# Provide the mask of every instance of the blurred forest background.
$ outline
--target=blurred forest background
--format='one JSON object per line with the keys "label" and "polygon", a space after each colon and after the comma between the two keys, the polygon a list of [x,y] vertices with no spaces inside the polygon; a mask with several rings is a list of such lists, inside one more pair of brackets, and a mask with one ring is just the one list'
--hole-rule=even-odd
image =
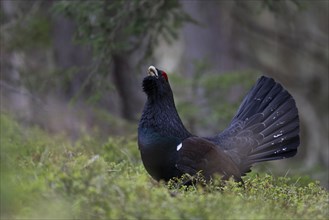
{"label": "blurred forest background", "polygon": [[94,1],[77,1],[1,0],[1,78],[0,82],[1,96],[1,114],[11,114],[28,128],[37,125],[51,134],[64,134],[74,141],[84,134],[94,134],[104,140],[112,136],[136,135],[137,124],[146,98],[141,89],[141,82],[147,71],[148,66],[153,65],[167,72],[174,92],[178,110],[189,130],[200,135],[213,134],[222,130],[227,126],[244,96],[260,75],[264,74],[274,78],[285,86],[295,98],[299,109],[301,124],[301,146],[298,154],[294,159],[269,163],[287,173],[290,168],[320,180],[324,185],[328,185],[329,149],[328,141],[329,121],[328,64],[329,0],[319,0],[209,1],[170,0]]}

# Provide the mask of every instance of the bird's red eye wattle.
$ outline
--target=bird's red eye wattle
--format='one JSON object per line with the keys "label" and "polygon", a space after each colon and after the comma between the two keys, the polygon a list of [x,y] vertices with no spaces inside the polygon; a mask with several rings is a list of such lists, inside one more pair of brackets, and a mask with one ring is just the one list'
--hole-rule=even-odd
{"label": "bird's red eye wattle", "polygon": [[162,78],[163,76],[168,83],[168,78],[167,74],[163,71],[162,72]]}

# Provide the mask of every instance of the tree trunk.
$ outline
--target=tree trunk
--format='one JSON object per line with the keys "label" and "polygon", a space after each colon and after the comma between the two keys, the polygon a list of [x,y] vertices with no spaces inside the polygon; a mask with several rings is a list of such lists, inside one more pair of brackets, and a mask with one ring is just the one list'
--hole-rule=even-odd
{"label": "tree trunk", "polygon": [[133,69],[129,61],[129,55],[125,57],[121,55],[113,55],[113,63],[114,65],[112,77],[115,85],[120,97],[121,112],[123,117],[128,120],[133,121],[137,121],[138,114],[137,110],[141,108],[142,104],[141,98],[138,94],[140,89],[140,82],[137,81],[137,75],[136,70]]}

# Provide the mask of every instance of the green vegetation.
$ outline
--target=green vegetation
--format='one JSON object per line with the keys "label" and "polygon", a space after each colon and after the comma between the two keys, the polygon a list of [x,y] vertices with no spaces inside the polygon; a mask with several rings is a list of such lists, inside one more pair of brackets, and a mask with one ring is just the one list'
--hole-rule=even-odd
{"label": "green vegetation", "polygon": [[[196,127],[202,131],[207,131],[210,129],[217,132],[224,130],[229,124],[239,107],[244,97],[260,76],[260,74],[253,70],[249,70],[233,72],[228,72],[220,74],[204,74],[207,70],[206,63],[199,62],[201,63],[195,63],[196,74],[192,78],[187,78],[183,75],[175,74],[170,74],[170,81],[173,90],[178,111],[188,129],[193,131]],[[196,104],[195,100],[199,100]],[[207,117],[203,117],[206,113]],[[210,131],[206,134],[209,135]]]}
{"label": "green vegetation", "polygon": [[237,219],[325,219],[329,216],[328,191],[320,187],[318,183],[306,177],[275,177],[265,174],[252,173],[244,178],[245,187],[231,181],[222,186],[217,179],[203,186],[198,185],[183,187],[173,181],[168,184],[155,182],[148,176],[141,163],[136,142],[136,136],[124,137],[111,137],[104,143],[87,135],[74,143],[69,142],[64,136],[55,136],[46,133],[39,128],[25,127],[19,124],[9,115],[1,114],[1,218],[40,218],[109,219],[220,219],[224,218]]}
{"label": "green vegetation", "polygon": [[[164,40],[169,43],[177,39],[181,27],[187,22],[193,22],[193,20],[182,8],[179,0],[164,1],[142,0],[120,1],[93,0],[79,1],[72,1],[62,0],[54,2],[51,7],[50,12],[55,15],[67,18],[73,22],[77,27],[74,31],[74,41],[79,44],[93,49],[92,62],[88,67],[88,76],[79,76],[79,72],[71,76],[83,79],[83,83],[78,83],[73,97],[73,101],[77,100],[82,96],[83,98],[88,97],[89,104],[104,100],[104,94],[109,91],[109,85],[121,94],[123,114],[125,119],[134,120],[134,111],[124,100],[130,98],[135,101],[139,99],[133,91],[133,85],[130,85],[130,80],[135,81],[135,76],[142,64],[146,64],[152,58],[154,51],[159,45],[160,42]],[[132,64],[132,60],[136,60],[136,64]],[[70,84],[66,87],[70,89]],[[108,77],[112,74],[112,78]]]}
{"label": "green vegetation", "polygon": [[[2,35],[9,44],[5,45],[6,49],[13,50],[17,49],[18,50],[34,50],[49,47],[51,43],[50,32],[50,25],[48,20],[42,15],[37,14],[29,17],[21,23],[16,23],[7,30],[7,33],[10,33],[11,35],[4,33]],[[10,37],[12,39],[6,39]]]}
{"label": "green vegetation", "polygon": [[146,50],[143,58],[152,56],[154,48],[157,46],[160,36],[164,38],[169,43],[178,37],[178,29],[182,26],[184,22],[193,22],[192,18],[182,10],[180,3],[176,0],[168,1],[136,0],[128,1],[85,1],[81,2],[69,1],[57,1],[53,7],[53,11],[66,16],[72,19],[77,23],[78,27],[75,40],[80,43],[92,46],[97,57],[101,59],[104,64],[107,63],[110,56],[114,55],[130,53],[138,49],[144,43]]}

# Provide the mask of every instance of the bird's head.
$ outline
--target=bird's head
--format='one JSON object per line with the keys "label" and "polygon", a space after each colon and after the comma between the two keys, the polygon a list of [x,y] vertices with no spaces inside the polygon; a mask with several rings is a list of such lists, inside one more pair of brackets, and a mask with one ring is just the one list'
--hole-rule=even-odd
{"label": "bird's head", "polygon": [[150,98],[156,98],[156,99],[170,95],[172,96],[172,91],[169,82],[167,74],[163,71],[156,68],[154,66],[150,66],[148,69],[148,76],[144,78],[143,83],[143,90],[147,95]]}

